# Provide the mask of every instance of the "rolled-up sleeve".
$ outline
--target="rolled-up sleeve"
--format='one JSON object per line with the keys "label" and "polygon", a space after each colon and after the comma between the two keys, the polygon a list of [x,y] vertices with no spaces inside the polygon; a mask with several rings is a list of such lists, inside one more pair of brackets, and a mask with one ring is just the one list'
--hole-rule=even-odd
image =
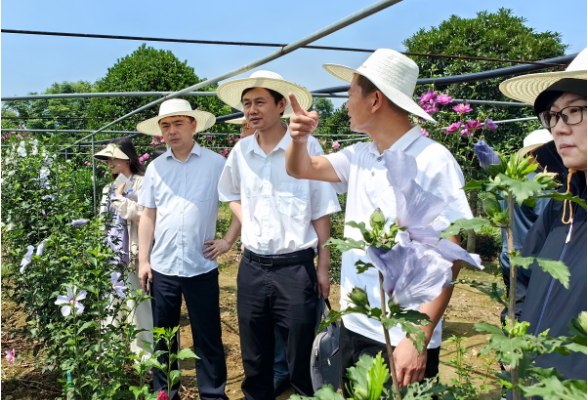
{"label": "rolled-up sleeve", "polygon": [[219,200],[223,202],[237,201],[241,199],[240,170],[239,172],[238,158],[240,150],[240,145],[238,142],[229,155],[221,174],[218,186]]}
{"label": "rolled-up sleeve", "polygon": [[348,189],[349,178],[352,158],[354,153],[354,146],[349,146],[338,152],[324,155],[333,167],[340,181],[341,182],[332,182],[331,185],[336,192],[340,194],[346,193]]}
{"label": "rolled-up sleeve", "polygon": [[[311,202],[311,220],[316,220],[326,215],[341,211],[337,196],[334,189],[329,182],[316,181],[312,180],[310,182]],[[309,140],[308,145],[308,151],[311,156],[319,156],[324,155],[322,148],[317,140]]]}
{"label": "rolled-up sleeve", "polygon": [[157,173],[153,162],[148,167],[144,177],[143,182],[142,188],[140,192],[138,205],[148,208],[156,208],[154,185],[154,174]]}

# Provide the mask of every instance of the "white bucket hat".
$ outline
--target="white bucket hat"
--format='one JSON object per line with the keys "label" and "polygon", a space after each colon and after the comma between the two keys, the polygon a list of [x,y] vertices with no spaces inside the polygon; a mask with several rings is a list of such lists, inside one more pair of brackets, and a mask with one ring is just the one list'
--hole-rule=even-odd
{"label": "white bucket hat", "polygon": [[197,122],[196,132],[201,132],[206,130],[213,126],[216,121],[216,117],[212,114],[208,112],[196,110],[192,110],[189,101],[182,99],[169,99],[160,104],[159,115],[139,123],[137,126],[137,130],[142,133],[153,136],[161,136],[161,131],[159,125],[159,121],[164,118],[174,116],[189,116],[194,118]]}
{"label": "white bucket hat", "polygon": [[242,93],[245,89],[259,87],[273,90],[283,95],[287,102],[282,118],[286,118],[293,114],[293,110],[288,99],[288,93],[292,92],[303,109],[308,110],[312,104],[312,96],[308,90],[300,86],[284,80],[282,76],[274,72],[261,70],[255,72],[248,78],[234,80],[221,84],[217,89],[217,96],[224,102],[235,109],[243,111],[243,106],[241,102],[241,97]]}
{"label": "white bucket hat", "polygon": [[532,132],[525,137],[523,141],[523,147],[517,152],[521,158],[528,153],[544,144],[553,140],[552,134],[546,129],[540,129]]}
{"label": "white bucket hat", "polygon": [[118,159],[128,160],[129,158],[120,148],[119,146],[113,143],[110,143],[102,150],[94,155],[94,159],[95,158],[99,160]]}
{"label": "white bucket hat", "polygon": [[532,74],[515,77],[505,81],[500,84],[499,88],[504,95],[511,98],[534,106],[535,101],[540,94],[551,86],[563,79],[572,79],[587,80],[588,47],[579,53],[564,71],[543,73]]}
{"label": "white bucket hat", "polygon": [[240,117],[242,118],[237,118],[225,121],[225,123],[233,124],[237,124],[241,125],[244,122],[246,122],[246,118],[244,117]]}
{"label": "white bucket hat", "polygon": [[392,102],[403,109],[428,121],[435,123],[436,121],[419,106],[413,99],[414,91],[419,73],[419,69],[416,63],[404,55],[396,51],[389,49],[378,49],[357,69],[335,64],[324,64],[323,67],[332,75],[346,82],[352,82],[354,74],[360,74],[369,80]]}

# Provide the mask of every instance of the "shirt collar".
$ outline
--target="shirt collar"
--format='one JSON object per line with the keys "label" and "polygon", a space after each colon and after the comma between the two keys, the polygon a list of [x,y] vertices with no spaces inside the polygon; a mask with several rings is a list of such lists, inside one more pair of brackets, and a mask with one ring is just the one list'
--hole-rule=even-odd
{"label": "shirt collar", "polygon": [[[390,150],[404,151],[415,141],[419,138],[422,137],[421,128],[419,125],[415,125],[397,140],[389,149]],[[372,141],[369,147],[369,152],[379,157],[381,155],[378,150],[376,144]]]}
{"label": "shirt collar", "polygon": [[[259,145],[258,141],[258,137],[259,133],[256,131],[252,136],[251,140],[250,140],[248,148],[245,150],[245,154],[248,154],[249,152],[253,152],[267,158],[268,154],[264,152]],[[292,140],[290,134],[289,127],[287,127],[286,133],[277,145],[272,151],[273,152],[278,149],[282,149],[285,151]]]}
{"label": "shirt collar", "polygon": [[[202,148],[196,141],[193,141],[193,146],[190,152],[190,154],[186,160],[186,161],[190,158],[191,154],[198,156],[202,155],[201,154]],[[172,158],[177,160],[177,159],[173,153],[171,147],[168,146],[167,150],[164,154],[166,158],[172,157]]]}

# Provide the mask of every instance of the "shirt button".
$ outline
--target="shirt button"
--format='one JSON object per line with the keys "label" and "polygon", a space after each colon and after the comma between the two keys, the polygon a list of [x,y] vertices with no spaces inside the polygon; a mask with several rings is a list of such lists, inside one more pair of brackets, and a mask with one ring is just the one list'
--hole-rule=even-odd
{"label": "shirt button", "polygon": [[377,158],[377,161],[380,162],[382,162],[380,161],[384,158],[381,156]]}

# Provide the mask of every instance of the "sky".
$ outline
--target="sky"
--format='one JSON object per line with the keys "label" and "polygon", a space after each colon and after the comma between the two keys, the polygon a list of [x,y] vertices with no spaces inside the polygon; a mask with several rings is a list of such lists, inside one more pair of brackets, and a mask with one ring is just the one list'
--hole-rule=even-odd
{"label": "sky", "polygon": [[[260,0],[240,1],[112,0],[90,1],[56,0],[3,0],[1,6],[1,29],[31,30],[209,40],[291,43],[372,4],[376,0],[304,0],[290,1]],[[551,31],[562,33],[563,44],[569,45],[567,53],[577,53],[587,46],[587,2],[578,0],[560,0],[556,2],[543,0],[451,0],[405,0],[313,43],[317,45],[364,48],[368,49],[387,48],[403,51],[402,41],[422,28],[428,29],[455,14],[463,18],[474,18],[479,11],[495,12],[502,7],[511,8],[516,16],[526,17],[528,26],[540,32]],[[137,49],[142,42],[134,41],[23,35],[1,33],[1,96],[24,95],[45,90],[55,82],[95,81],[103,77],[116,61]],[[333,62],[357,68],[369,55],[365,53],[301,49],[254,70],[267,69],[281,74],[285,79],[314,90],[345,84],[326,72],[320,65]],[[275,48],[146,42],[150,46],[171,51],[182,61],[186,60],[200,78],[213,78],[254,61],[273,52]],[[248,77],[253,70],[234,78]]]}

